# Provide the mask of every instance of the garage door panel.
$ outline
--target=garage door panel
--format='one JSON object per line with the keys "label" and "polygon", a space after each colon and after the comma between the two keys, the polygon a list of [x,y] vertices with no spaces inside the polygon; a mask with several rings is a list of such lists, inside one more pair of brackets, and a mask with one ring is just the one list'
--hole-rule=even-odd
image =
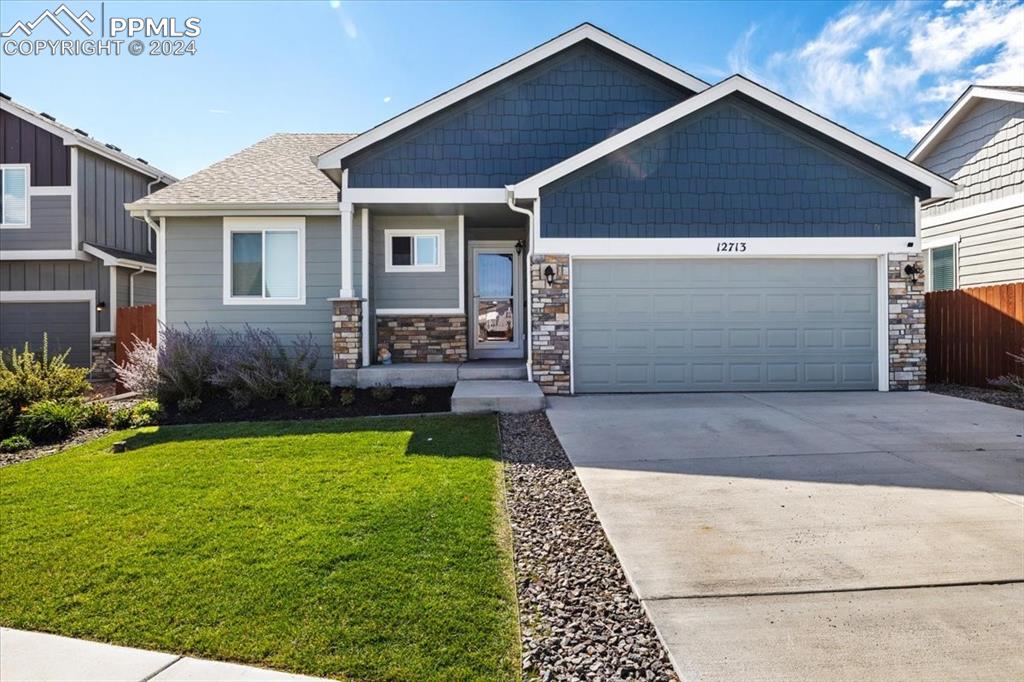
{"label": "garage door panel", "polygon": [[692,261],[661,260],[599,261],[574,261],[574,381],[577,392],[875,389],[877,385],[877,353],[875,261],[805,260]]}
{"label": "garage door panel", "polygon": [[32,349],[38,351],[42,348],[43,337],[45,332],[51,356],[69,350],[68,362],[74,366],[87,367],[91,364],[90,333],[91,306],[85,302],[5,302],[0,305],[0,347],[5,351],[15,348],[21,350],[27,342]]}

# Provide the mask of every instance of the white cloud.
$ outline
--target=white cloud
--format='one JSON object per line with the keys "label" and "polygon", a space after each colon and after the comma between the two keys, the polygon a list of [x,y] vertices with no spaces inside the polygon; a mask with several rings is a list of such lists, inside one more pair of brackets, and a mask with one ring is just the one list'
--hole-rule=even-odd
{"label": "white cloud", "polygon": [[806,43],[791,50],[767,54],[759,60],[754,57],[758,27],[752,26],[738,39],[729,55],[730,66],[823,114],[855,119],[859,127],[892,131],[916,140],[970,83],[1024,84],[1024,4],[1018,1],[986,0],[970,3],[949,0],[940,7],[904,2],[888,4],[859,2],[846,8]]}
{"label": "white cloud", "polygon": [[392,99],[392,97],[390,96],[386,96],[383,98],[383,102],[386,103],[390,103]]}
{"label": "white cloud", "polygon": [[329,0],[329,4],[332,9],[338,9],[342,6],[340,0]]}
{"label": "white cloud", "polygon": [[230,112],[229,110],[213,108],[209,109],[208,108],[208,113],[220,115],[229,114]]}

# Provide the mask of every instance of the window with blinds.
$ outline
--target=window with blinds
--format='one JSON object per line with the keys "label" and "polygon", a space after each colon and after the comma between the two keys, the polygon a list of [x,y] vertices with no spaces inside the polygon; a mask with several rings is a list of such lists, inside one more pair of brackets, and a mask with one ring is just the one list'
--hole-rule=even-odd
{"label": "window with blinds", "polygon": [[955,289],[955,244],[931,249],[931,291],[943,291]]}

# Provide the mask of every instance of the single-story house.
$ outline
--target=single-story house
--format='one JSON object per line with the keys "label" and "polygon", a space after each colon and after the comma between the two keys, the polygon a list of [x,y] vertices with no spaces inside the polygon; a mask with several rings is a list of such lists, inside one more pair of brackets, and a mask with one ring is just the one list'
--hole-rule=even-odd
{"label": "single-story house", "polygon": [[84,130],[62,123],[46,112],[37,112],[0,92],[0,324],[0,351],[41,346],[45,332],[51,353],[67,352],[69,364],[93,368],[92,379],[112,379],[118,307],[156,303],[156,238],[144,221],[130,217],[124,205],[176,181],[174,177],[139,157],[130,156],[113,144],[99,142]]}
{"label": "single-story house", "polygon": [[712,85],[586,23],[361,134],[276,134],[128,207],[158,230],[158,315],[164,324],[271,327],[283,338],[311,332],[324,350],[324,367],[335,384],[352,384],[388,351],[394,363],[518,362],[548,394],[599,392],[920,389],[924,383],[923,280],[920,275],[921,204],[953,197],[954,183],[739,75]]}
{"label": "single-story house", "polygon": [[1024,281],[1024,86],[1005,86],[971,85],[908,154],[910,160],[955,181],[958,186],[953,196],[925,207],[922,212],[922,244],[928,290],[939,291]]}

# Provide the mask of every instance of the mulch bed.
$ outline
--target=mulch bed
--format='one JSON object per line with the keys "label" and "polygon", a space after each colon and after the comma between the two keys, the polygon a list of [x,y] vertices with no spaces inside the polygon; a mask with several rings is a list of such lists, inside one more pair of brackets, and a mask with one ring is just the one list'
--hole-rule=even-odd
{"label": "mulch bed", "polygon": [[[225,394],[204,399],[198,410],[186,413],[177,412],[173,406],[168,408],[160,424],[178,424],[247,421],[290,420],[301,420],[444,412],[449,412],[453,387],[434,387],[430,388],[392,388],[393,394],[386,400],[375,398],[371,389],[359,389],[354,391],[355,399],[351,405],[342,405],[341,400],[342,389],[333,389],[330,400],[322,407],[308,408],[294,406],[283,400],[263,401],[241,408],[234,405]],[[423,396],[414,405],[413,396]]]}
{"label": "mulch bed", "polygon": [[524,415],[500,415],[507,502],[513,536],[522,641],[522,667],[525,679],[558,680],[678,680],[664,648],[639,601],[629,585],[582,486],[543,412]]}
{"label": "mulch bed", "polygon": [[62,443],[37,446],[13,453],[0,453],[0,467],[36,459],[49,455],[58,453],[67,449],[87,442],[108,434],[112,430],[105,428],[96,428],[78,431],[70,438]]}
{"label": "mulch bed", "polygon": [[1024,393],[991,388],[984,388],[951,384],[928,384],[928,391],[950,396],[983,402],[1020,410],[1024,410]]}

